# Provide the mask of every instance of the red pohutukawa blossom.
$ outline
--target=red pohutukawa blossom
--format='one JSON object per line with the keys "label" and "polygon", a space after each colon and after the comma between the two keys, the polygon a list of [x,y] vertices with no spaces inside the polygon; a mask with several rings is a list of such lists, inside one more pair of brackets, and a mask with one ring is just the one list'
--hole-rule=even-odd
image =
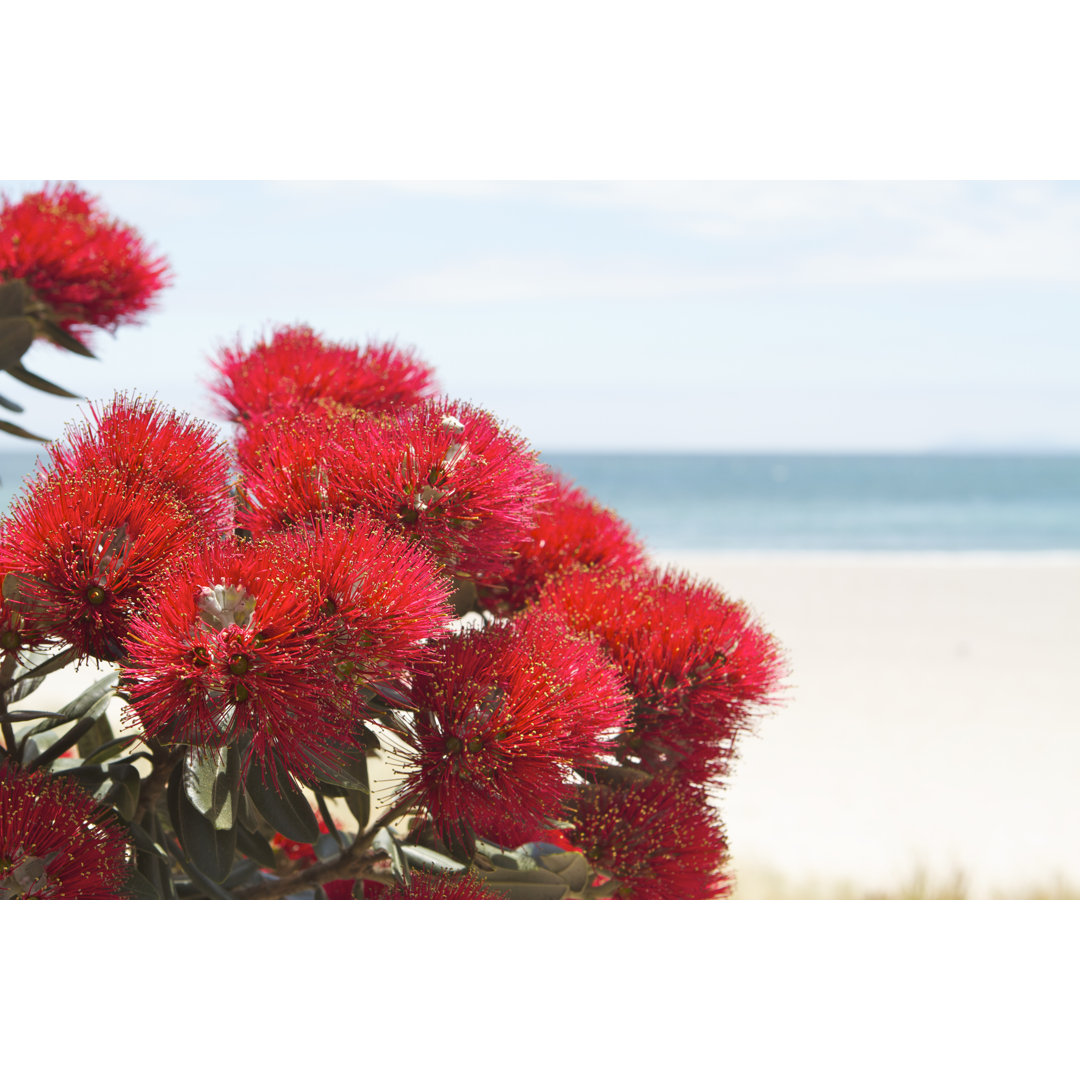
{"label": "red pohutukawa blossom", "polygon": [[230,467],[224,446],[209,425],[152,401],[119,393],[105,407],[90,406],[92,421],[70,427],[66,434],[66,443],[54,443],[49,448],[54,470],[72,474],[89,467],[113,469],[129,483],[155,482],[163,486],[198,519],[204,532],[217,535],[232,529],[234,511],[230,481]]}
{"label": "red pohutukawa blossom", "polygon": [[361,510],[430,549],[443,566],[464,577],[495,573],[526,538],[533,524],[535,502],[546,485],[523,438],[501,427],[492,415],[466,403],[442,399],[424,402],[384,418],[344,413],[330,417],[303,416],[268,423],[260,431],[261,443],[240,458],[246,507],[237,517],[256,534],[311,520],[323,514]]}
{"label": "red pohutukawa blossom", "polygon": [[124,882],[127,876],[125,831],[119,823],[104,814],[100,805],[74,781],[41,772],[25,772],[0,763],[0,899],[122,899]]}
{"label": "red pohutukawa blossom", "polygon": [[271,542],[293,566],[295,574],[307,577],[315,593],[313,625],[327,661],[342,678],[361,686],[375,679],[393,678],[423,655],[424,639],[444,631],[453,615],[448,605],[450,588],[429,554],[362,514],[340,519],[318,519],[309,527],[276,535]]}
{"label": "red pohutukawa blossom", "polygon": [[357,727],[353,710],[344,708],[346,695],[315,630],[314,594],[307,579],[282,551],[264,543],[247,543],[230,538],[209,546],[159,586],[156,600],[144,617],[133,620],[128,641],[130,661],[123,678],[134,712],[150,735],[206,749],[222,747],[243,735],[250,738],[248,753],[272,776],[278,763],[304,781],[313,780],[319,763],[333,762],[343,746],[353,745]]}
{"label": "red pohutukawa blossom", "polygon": [[276,328],[271,337],[257,341],[249,350],[239,343],[221,349],[212,363],[218,375],[211,388],[224,404],[222,418],[243,423],[275,408],[295,414],[323,400],[375,412],[398,409],[415,403],[434,392],[434,371],[409,349],[402,349],[388,343],[369,343],[363,348],[356,344],[329,342],[304,324]]}
{"label": "red pohutukawa blossom", "polygon": [[400,797],[404,801],[415,799],[429,810],[436,828],[447,838],[475,833],[502,843],[506,830],[543,829],[557,816],[562,799],[572,790],[573,769],[594,764],[627,718],[627,700],[617,672],[593,642],[571,633],[559,618],[526,615],[516,622],[467,631],[439,641],[430,670],[418,673],[410,692],[417,711],[406,739],[410,754]]}
{"label": "red pohutukawa blossom", "polygon": [[576,630],[595,636],[623,673],[635,702],[633,726],[621,740],[617,752],[622,760],[642,764],[648,771],[675,766],[690,781],[704,783],[719,779],[733,751],[735,739],[751,722],[754,707],[772,702],[784,665],[777,642],[755,622],[746,606],[730,599],[713,586],[676,570],[573,570],[553,580],[543,591],[538,605],[558,613]]}
{"label": "red pohutukawa blossom", "polygon": [[67,331],[82,340],[90,328],[103,328],[111,331],[123,324],[137,322],[137,316],[150,308],[157,293],[170,282],[166,259],[153,255],[142,237],[131,227],[106,215],[96,199],[72,184],[48,186],[28,194],[16,202],[0,196],[0,280],[22,280],[37,300],[52,310],[46,313]]}
{"label": "red pohutukawa blossom", "polygon": [[364,898],[378,900],[501,900],[507,898],[502,894],[488,889],[479,874],[472,872],[452,874],[441,874],[412,871],[407,885],[396,884],[392,886],[385,886],[376,882],[363,882]]}
{"label": "red pohutukawa blossom", "polygon": [[9,603],[24,619],[22,632],[42,635],[74,645],[80,655],[114,660],[122,655],[122,641],[132,617],[142,608],[159,579],[196,549],[203,538],[192,515],[164,489],[153,484],[127,484],[114,472],[84,467],[70,473],[42,472],[13,504],[0,537],[0,566]]}
{"label": "red pohutukawa blossom", "polygon": [[552,487],[537,504],[535,525],[513,561],[499,574],[480,582],[478,592],[483,607],[504,613],[519,611],[535,598],[544,583],[557,572],[575,567],[605,566],[632,569],[645,565],[644,546],[624,521],[556,471],[548,469]]}
{"label": "red pohutukawa blossom", "polygon": [[726,896],[732,885],[724,870],[727,859],[727,843],[724,831],[705,793],[671,775],[659,775],[643,783],[583,785],[570,805],[574,841],[594,868],[618,880],[617,899],[711,899]]}

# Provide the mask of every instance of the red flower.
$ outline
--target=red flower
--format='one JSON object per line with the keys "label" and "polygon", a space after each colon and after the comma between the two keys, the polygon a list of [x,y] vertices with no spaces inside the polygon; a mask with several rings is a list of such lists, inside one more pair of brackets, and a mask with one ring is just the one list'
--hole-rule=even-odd
{"label": "red flower", "polygon": [[127,843],[124,829],[73,781],[41,772],[25,772],[0,763],[0,898],[23,899],[119,899],[128,872],[125,861]]}
{"label": "red flower", "polygon": [[228,540],[210,546],[160,585],[154,605],[132,623],[129,642],[130,665],[123,674],[134,711],[150,735],[205,748],[223,747],[242,734],[250,737],[250,753],[265,770],[273,758],[305,782],[313,779],[317,760],[333,760],[339,747],[353,743],[356,724],[352,711],[346,711],[336,675],[313,630],[313,593],[309,582],[281,552],[265,544]]}
{"label": "red flower", "polygon": [[702,784],[718,777],[730,758],[737,735],[750,725],[754,706],[771,703],[784,664],[776,641],[755,622],[747,608],[708,584],[675,570],[630,572],[611,570],[575,570],[549,583],[538,602],[543,609],[557,611],[577,631],[592,634],[602,644],[623,673],[635,702],[633,727],[621,741],[620,758],[650,770],[677,766],[685,778]]}
{"label": "red flower", "polygon": [[452,615],[448,606],[449,584],[438,572],[430,555],[359,513],[350,519],[319,519],[308,528],[275,535],[264,542],[275,547],[295,568],[295,574],[307,576],[315,593],[313,627],[329,663],[350,682],[361,685],[376,678],[393,678],[425,653],[425,639],[445,629]]}
{"label": "red flower", "polygon": [[427,401],[383,419],[347,414],[318,419],[308,416],[267,423],[260,432],[262,442],[240,458],[248,507],[239,517],[256,534],[313,519],[325,513],[345,513],[360,510],[418,541],[454,572],[464,576],[495,572],[527,536],[543,481],[523,439],[501,428],[491,415],[466,403],[442,400]]}
{"label": "red flower", "polygon": [[89,467],[110,467],[130,483],[157,482],[166,489],[199,520],[205,532],[216,535],[231,530],[234,512],[229,474],[230,468],[223,445],[207,424],[142,398],[118,394],[103,409],[90,405],[93,421],[68,429],[66,444],[52,444],[49,448],[54,470],[72,474]]}
{"label": "red flower", "polygon": [[388,900],[503,900],[505,896],[487,889],[480,875],[473,872],[453,874],[439,874],[411,871],[407,887],[399,884],[388,886],[366,880],[363,885],[365,899]]}
{"label": "red flower", "polygon": [[570,809],[575,841],[593,866],[618,880],[617,899],[713,899],[729,894],[731,883],[724,870],[728,855],[725,833],[705,793],[670,776],[658,776],[646,783],[621,785],[587,784],[581,788]]}
{"label": "red flower", "polygon": [[47,186],[15,202],[0,196],[0,280],[22,280],[50,311],[41,313],[81,340],[92,327],[113,331],[123,324],[137,322],[137,316],[150,308],[157,293],[170,282],[166,259],[153,255],[140,235],[129,226],[105,215],[96,199],[70,184]]}
{"label": "red flower", "polygon": [[379,412],[412,405],[434,391],[433,370],[414,355],[413,351],[388,344],[369,343],[362,349],[356,344],[327,342],[307,325],[277,327],[270,340],[262,339],[246,351],[240,343],[222,349],[212,363],[219,376],[211,388],[224,403],[223,418],[242,423],[278,408],[292,415],[324,401],[342,404],[356,409]]}
{"label": "red flower", "polygon": [[506,613],[520,610],[537,597],[542,585],[557,572],[575,567],[607,566],[628,569],[640,568],[645,562],[644,548],[627,524],[557,472],[547,468],[551,481],[550,489],[537,505],[537,522],[514,560],[499,574],[480,583],[479,596],[484,607]]}
{"label": "red flower", "polygon": [[115,660],[131,619],[141,608],[158,579],[194,550],[201,539],[192,516],[162,487],[126,484],[114,473],[85,467],[68,474],[40,473],[13,505],[0,538],[0,571],[6,574],[9,603],[24,617],[23,632],[69,641],[82,655]]}
{"label": "red flower", "polygon": [[418,673],[411,692],[417,711],[410,736],[410,769],[400,794],[401,799],[418,798],[428,809],[443,836],[465,835],[469,830],[501,843],[508,832],[546,828],[572,787],[572,769],[595,763],[614,731],[625,722],[627,701],[617,673],[592,643],[569,632],[561,621],[547,616],[527,616],[520,621],[461,633],[438,643],[431,671]]}

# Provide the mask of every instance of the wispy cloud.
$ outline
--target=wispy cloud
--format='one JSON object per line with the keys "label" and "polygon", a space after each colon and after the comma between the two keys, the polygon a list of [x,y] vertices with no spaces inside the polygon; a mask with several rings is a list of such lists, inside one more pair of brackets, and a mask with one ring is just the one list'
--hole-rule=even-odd
{"label": "wispy cloud", "polygon": [[798,285],[856,285],[964,282],[1080,283],[1080,185],[1033,183],[690,183],[680,184],[609,183],[581,184],[409,184],[399,190],[415,197],[435,195],[471,201],[506,201],[594,208],[598,214],[629,216],[651,229],[699,238],[692,262],[653,254],[637,260],[490,254],[387,280],[379,298],[384,301],[477,302],[531,299],[663,296],[721,293],[735,289]]}

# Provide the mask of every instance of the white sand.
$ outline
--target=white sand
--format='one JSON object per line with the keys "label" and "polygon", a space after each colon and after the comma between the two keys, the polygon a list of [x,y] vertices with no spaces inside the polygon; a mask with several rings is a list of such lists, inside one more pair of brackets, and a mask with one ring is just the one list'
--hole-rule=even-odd
{"label": "white sand", "polygon": [[666,552],[656,557],[708,577],[731,595],[745,599],[786,647],[792,671],[787,705],[761,720],[757,737],[746,740],[723,806],[742,897],[852,895],[901,889],[919,873],[940,884],[963,872],[968,895],[985,896],[1065,882],[1080,891],[1080,710],[1075,685],[1080,669],[1080,555],[839,555],[746,555],[700,552]]}

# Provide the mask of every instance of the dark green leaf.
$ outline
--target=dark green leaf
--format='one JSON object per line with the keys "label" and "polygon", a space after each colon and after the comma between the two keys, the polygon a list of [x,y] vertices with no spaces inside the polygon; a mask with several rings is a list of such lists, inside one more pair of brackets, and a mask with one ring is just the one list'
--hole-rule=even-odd
{"label": "dark green leaf", "polygon": [[19,361],[33,343],[35,336],[34,321],[23,315],[0,317],[0,369],[6,370]]}
{"label": "dark green leaf", "polygon": [[570,890],[568,884],[557,875],[547,870],[539,868],[530,870],[519,870],[497,869],[493,871],[483,872],[485,885],[494,891],[503,892],[511,899],[524,900],[559,900],[564,898]]}
{"label": "dark green leaf", "polygon": [[[317,778],[325,785],[341,790],[350,789],[370,794],[367,766],[367,750],[362,746],[341,746],[335,747],[332,754],[317,754],[308,748],[301,751],[314,770]],[[344,797],[333,792],[328,792],[331,797]]]}
{"label": "dark green leaf", "polygon": [[86,716],[101,716],[114,694],[118,676],[116,671],[108,673],[85,690],[76,698],[61,708],[61,711],[73,719]]}
{"label": "dark green leaf", "polygon": [[71,392],[27,370],[20,361],[16,361],[13,365],[9,365],[7,369],[9,375],[24,384],[43,392],[56,396],[72,399],[81,399],[82,395]]}
{"label": "dark green leaf", "polygon": [[135,868],[129,870],[124,889],[130,899],[141,900],[157,900],[161,898],[157,888],[150,880]]}
{"label": "dark green leaf", "polygon": [[107,761],[116,756],[134,742],[140,740],[140,736],[137,732],[112,739],[102,744],[90,754],[85,757],[84,763],[88,765],[101,763]]}
{"label": "dark green leaf", "polygon": [[62,723],[70,722],[71,718],[65,714],[41,710],[15,710],[7,713],[8,720],[14,723],[22,723],[42,718],[56,720],[57,724],[52,726],[58,726]]}
{"label": "dark green leaf", "polygon": [[18,437],[43,443],[51,442],[51,439],[30,432],[23,428],[8,421],[0,420],[0,430]]}
{"label": "dark green leaf", "polygon": [[53,321],[42,319],[38,325],[40,332],[52,343],[88,358],[96,359],[95,355],[80,341]]}
{"label": "dark green leaf", "polygon": [[346,791],[344,797],[347,806],[357,821],[358,827],[361,832],[365,829],[369,821],[371,812],[371,798],[369,793],[359,791],[354,789]]}
{"label": "dark green leaf", "polygon": [[237,820],[240,778],[240,764],[239,753],[235,747],[227,747],[222,753],[189,751],[185,758],[183,777],[185,794],[194,808],[198,810],[216,830],[233,830]]}
{"label": "dark green leaf", "polygon": [[28,760],[26,750],[34,745],[30,739],[24,743],[23,758],[24,763],[34,768],[41,768],[60,757],[64,752],[74,746],[96,723],[96,719],[92,717],[85,717],[77,722],[70,730],[62,734],[45,750],[37,754]]}
{"label": "dark green leaf", "polygon": [[134,816],[137,809],[141,788],[141,780],[139,772],[132,764],[117,763],[109,768],[109,774],[113,781],[112,785],[105,797],[106,802],[116,807],[118,814],[124,822],[129,822]]}
{"label": "dark green leaf", "polygon": [[[18,675],[14,681],[15,685],[32,678],[41,678],[63,668],[76,659],[77,651],[73,646],[53,655],[42,662]],[[17,575],[9,573],[3,577],[3,594],[5,599],[13,599],[9,592],[9,582],[14,580],[16,589],[18,588]],[[20,598],[16,593],[16,599]]]}
{"label": "dark green leaf", "polygon": [[256,809],[275,830],[290,839],[305,843],[314,843],[320,834],[316,817],[306,799],[290,775],[275,763],[268,763],[269,775],[265,775],[257,765],[250,767],[246,780],[246,789]]}
{"label": "dark green leaf", "polygon": [[29,289],[22,280],[16,279],[0,283],[0,319],[4,319],[23,315],[30,299]]}
{"label": "dark green leaf", "polygon": [[24,407],[18,403],[0,394],[0,405],[10,411],[17,413],[21,413],[25,411]]}
{"label": "dark green leaf", "polygon": [[167,800],[171,818],[184,854],[194,869],[212,881],[222,882],[232,867],[236,841],[236,829],[219,830],[215,828],[191,802],[186,792],[184,778],[187,763],[181,761],[170,776]]}
{"label": "dark green leaf", "polygon": [[465,869],[464,865],[449,856],[418,845],[401,844],[400,848],[402,853],[409,863],[422,869],[434,872],[458,872]]}
{"label": "dark green leaf", "polygon": [[272,870],[276,868],[276,862],[273,849],[267,839],[257,832],[249,830],[240,824],[237,831],[237,839],[236,844],[239,851],[262,866]]}

